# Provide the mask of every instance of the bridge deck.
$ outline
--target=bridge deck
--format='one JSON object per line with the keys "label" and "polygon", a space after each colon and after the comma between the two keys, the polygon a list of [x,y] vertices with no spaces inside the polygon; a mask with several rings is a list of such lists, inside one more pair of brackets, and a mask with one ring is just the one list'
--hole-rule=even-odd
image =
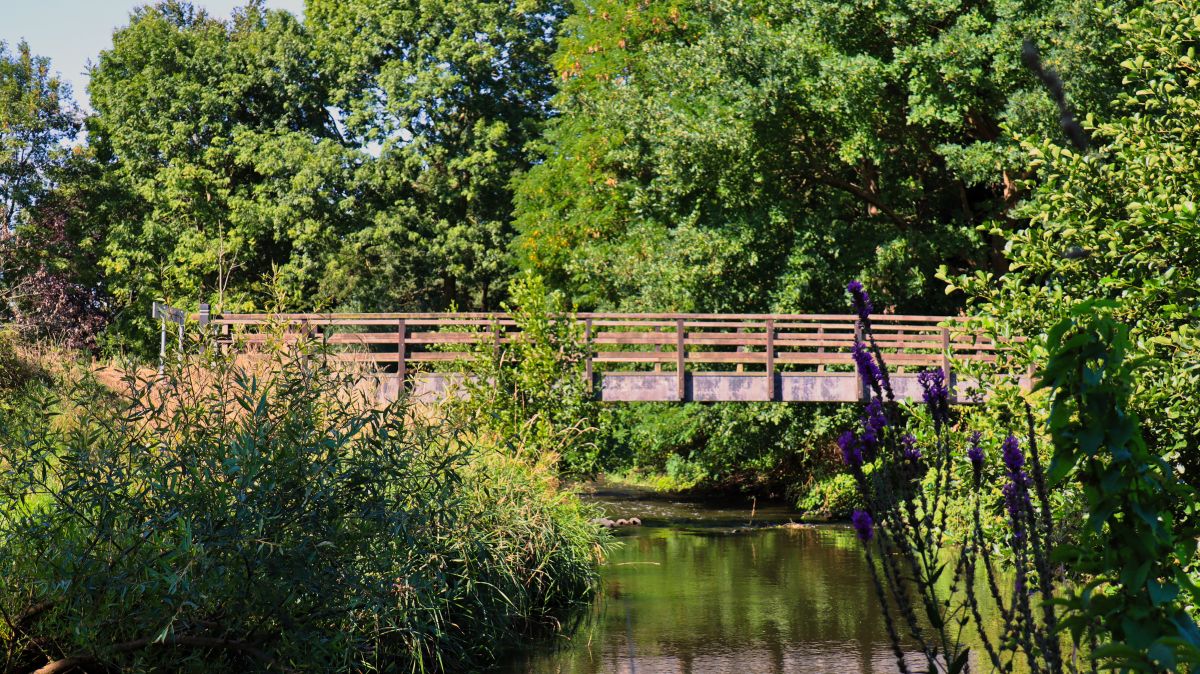
{"label": "bridge deck", "polygon": [[[580,355],[582,374],[603,401],[737,401],[828,402],[860,400],[864,394],[849,352],[862,333],[855,316],[815,314],[679,314],[581,313],[570,316],[574,341],[586,346]],[[241,350],[251,350],[272,338],[321,337],[336,360],[365,364],[381,382],[385,396],[394,397],[402,380],[419,398],[451,394],[460,376],[454,364],[501,353],[505,346],[525,339],[512,317],[502,313],[272,314],[209,314],[205,309],[191,317],[216,329],[219,341]],[[952,373],[952,363],[964,361],[993,362],[998,348],[993,341],[965,330],[964,319],[941,316],[880,315],[872,318],[874,338],[884,353],[898,396],[917,395],[916,372],[939,366]]]}
{"label": "bridge deck", "polygon": [[[863,394],[853,373],[781,372],[775,374],[775,397],[771,399],[766,376],[762,373],[716,373],[712,372],[686,373],[683,398],[679,397],[674,373],[609,372],[595,375],[595,394],[603,402],[851,402],[860,401]],[[409,376],[405,381],[414,400],[430,402],[452,395],[463,375],[453,373],[423,373]],[[921,392],[915,373],[891,373],[891,379],[898,398],[919,399]],[[380,384],[379,395],[381,400],[392,401],[398,397],[398,377],[394,374],[377,375]],[[974,385],[974,380],[957,378],[953,392],[953,403],[967,402],[967,393]]]}

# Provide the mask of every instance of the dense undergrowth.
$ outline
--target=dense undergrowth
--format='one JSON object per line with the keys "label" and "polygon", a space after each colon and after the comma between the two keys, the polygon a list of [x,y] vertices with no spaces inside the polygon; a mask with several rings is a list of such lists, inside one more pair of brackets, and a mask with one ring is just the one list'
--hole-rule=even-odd
{"label": "dense undergrowth", "polygon": [[10,339],[0,361],[7,382],[0,398],[0,645],[3,671],[65,671],[76,666],[88,671],[194,671],[282,669],[298,671],[462,671],[484,666],[515,641],[558,626],[560,617],[591,591],[602,543],[579,499],[558,490],[553,464],[525,461],[488,443],[462,419],[415,408],[403,400],[384,408],[354,383],[358,376],[328,366],[318,351],[280,347],[252,365],[213,354],[169,364],[163,377],[128,377],[114,390],[87,376],[26,378],[38,365],[14,352]]}

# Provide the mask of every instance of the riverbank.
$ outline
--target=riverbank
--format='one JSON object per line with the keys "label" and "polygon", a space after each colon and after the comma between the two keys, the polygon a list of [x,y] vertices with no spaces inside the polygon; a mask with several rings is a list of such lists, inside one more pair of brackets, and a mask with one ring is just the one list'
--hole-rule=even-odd
{"label": "riverbank", "polygon": [[578,485],[585,492],[594,488],[625,490],[656,498],[694,500],[728,504],[773,504],[789,508],[796,512],[801,520],[812,522],[846,522],[859,501],[851,475],[839,473],[809,478],[806,482],[786,487],[777,485],[733,480],[718,482],[686,478],[663,472],[631,470],[601,474],[595,482]]}

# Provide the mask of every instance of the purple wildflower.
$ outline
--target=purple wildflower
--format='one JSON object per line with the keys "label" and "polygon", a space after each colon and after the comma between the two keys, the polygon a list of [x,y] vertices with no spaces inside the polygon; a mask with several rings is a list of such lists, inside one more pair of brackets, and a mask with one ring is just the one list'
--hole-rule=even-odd
{"label": "purple wildflower", "polygon": [[882,380],[882,375],[879,368],[874,359],[864,344],[856,341],[852,349],[852,356],[856,364],[857,370],[865,386],[869,388],[877,388]]}
{"label": "purple wildflower", "polygon": [[980,444],[982,434],[977,431],[972,433],[969,438],[971,445],[967,452],[968,459],[976,469],[981,468],[984,460],[984,452]]}
{"label": "purple wildflower", "polygon": [[1002,458],[1008,472],[1009,482],[1004,485],[1003,492],[1005,499],[1005,504],[1013,531],[1014,542],[1019,544],[1024,542],[1025,534],[1022,518],[1022,514],[1030,507],[1028,491],[1029,478],[1026,472],[1022,469],[1025,462],[1025,458],[1020,448],[1018,440],[1010,434],[1002,443]]}
{"label": "purple wildflower", "polygon": [[1027,477],[1024,471],[1010,475],[1010,481],[1004,485],[1002,490],[1005,501],[1005,505],[1013,532],[1013,541],[1019,544],[1025,541],[1025,533],[1022,516],[1028,506]]}
{"label": "purple wildflower", "polygon": [[871,313],[873,312],[873,306],[868,293],[865,290],[862,283],[857,280],[853,280],[847,285],[847,290],[851,295],[854,307],[861,321],[867,322]]}
{"label": "purple wildflower", "polygon": [[881,433],[888,423],[884,410],[882,400],[878,398],[872,398],[865,408],[865,415],[863,421],[863,426],[877,435]]}
{"label": "purple wildflower", "polygon": [[865,544],[871,541],[874,535],[874,523],[872,518],[868,512],[856,509],[852,512],[851,521],[852,525],[855,530],[860,541]]}
{"label": "purple wildflower", "polygon": [[854,469],[860,468],[863,463],[862,446],[860,439],[851,431],[847,430],[840,435],[837,442],[842,451],[843,461],[849,466]]}
{"label": "purple wildflower", "polygon": [[1020,449],[1018,440],[1010,434],[1004,441],[1002,445],[1002,459],[1011,476],[1018,473],[1024,465],[1025,459]]}
{"label": "purple wildflower", "polygon": [[918,376],[918,381],[923,390],[923,399],[929,410],[935,426],[940,426],[949,420],[949,391],[947,386],[945,372],[940,368],[935,370],[921,372]]}
{"label": "purple wildflower", "polygon": [[906,434],[900,439],[902,456],[907,462],[916,463],[923,457],[920,449],[915,446],[916,438],[910,434]]}

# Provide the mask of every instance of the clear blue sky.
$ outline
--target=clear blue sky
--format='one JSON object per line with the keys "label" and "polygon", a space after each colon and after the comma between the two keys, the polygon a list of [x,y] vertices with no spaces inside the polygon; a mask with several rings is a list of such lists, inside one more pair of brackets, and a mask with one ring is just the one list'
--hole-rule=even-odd
{"label": "clear blue sky", "polygon": [[[86,106],[87,64],[96,60],[100,51],[111,46],[112,33],[116,28],[126,25],[132,9],[150,2],[134,0],[0,0],[0,41],[8,43],[10,49],[22,39],[28,41],[33,53],[51,58],[51,67],[70,83],[76,100]],[[245,5],[246,0],[193,0],[192,4],[205,8],[214,16],[229,17],[233,8]],[[302,14],[304,0],[267,0],[267,6]]]}

